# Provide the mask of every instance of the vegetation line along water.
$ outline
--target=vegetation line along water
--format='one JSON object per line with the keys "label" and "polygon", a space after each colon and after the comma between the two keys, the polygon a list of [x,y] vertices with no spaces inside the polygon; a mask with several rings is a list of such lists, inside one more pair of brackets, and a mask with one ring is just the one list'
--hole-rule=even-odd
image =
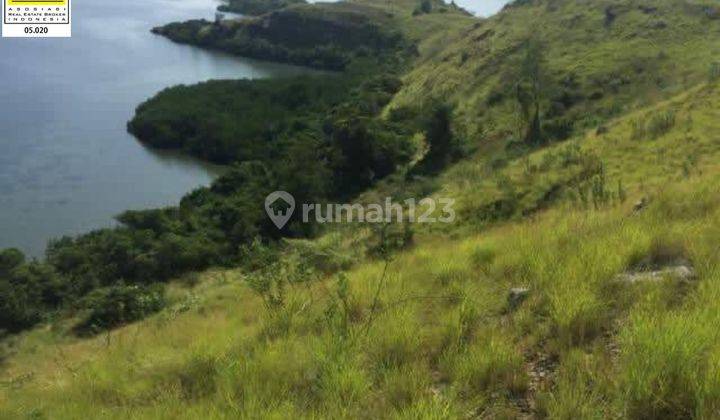
{"label": "vegetation line along water", "polygon": [[177,45],[150,33],[151,27],[174,20],[214,16],[216,3],[210,0],[190,0],[179,2],[165,0],[109,2],[78,0],[73,8],[77,18],[72,39],[50,42],[45,39],[4,39],[0,45],[0,74],[11,83],[0,92],[0,103],[4,104],[0,127],[0,247],[17,247],[33,256],[41,257],[49,239],[111,225],[115,215],[124,210],[148,208],[174,204],[188,191],[211,182],[218,172],[211,166],[176,154],[158,153],[142,147],[126,132],[125,126],[137,105],[164,88],[181,83],[191,83],[211,79],[278,77],[302,73],[308,70],[237,58]]}
{"label": "vegetation line along water", "polygon": [[[228,170],[207,186],[192,190],[171,206],[121,213],[118,226],[53,242],[44,261],[31,261],[15,249],[0,253],[0,418],[56,417],[215,418],[392,418],[396,419],[521,418],[715,419],[720,411],[720,256],[716,242],[720,231],[720,124],[720,4],[701,0],[515,0],[493,17],[481,20],[456,4],[437,0],[359,0],[311,4],[289,0],[229,0],[226,8],[263,7],[247,20],[183,19],[154,23],[157,35],[207,50],[335,70],[332,74],[265,80],[215,80],[164,89],[142,103],[126,126],[143,144],[230,166]],[[289,192],[298,203],[354,203],[360,207],[409,200],[453,198],[455,223],[321,224],[294,215],[279,229],[265,213],[265,198],[277,190]]]}

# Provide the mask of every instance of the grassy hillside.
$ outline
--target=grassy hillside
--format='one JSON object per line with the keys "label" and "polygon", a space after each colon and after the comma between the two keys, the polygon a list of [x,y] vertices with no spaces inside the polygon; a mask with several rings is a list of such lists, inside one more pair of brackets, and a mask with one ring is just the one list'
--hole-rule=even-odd
{"label": "grassy hillside", "polygon": [[[255,223],[271,231],[250,201],[277,182],[256,166],[244,166],[209,188],[189,195],[177,209],[123,215],[123,220],[135,230],[102,240],[103,248],[83,244],[55,256],[59,262],[78,261],[88,249],[93,259],[72,272],[76,279],[137,272],[104,263],[104,250],[117,254],[131,237],[151,249],[129,259],[131,269],[156,269],[166,278],[175,276],[164,297],[167,304],[147,319],[87,339],[72,334],[83,312],[4,339],[0,369],[0,418],[430,418],[542,418],[711,419],[720,417],[720,256],[717,245],[720,222],[720,64],[716,63],[720,18],[720,3],[709,0],[605,1],[521,0],[491,19],[477,20],[451,7],[416,14],[420,1],[356,0],[341,7],[367,7],[387,13],[385,22],[418,48],[415,59],[393,68],[403,79],[384,111],[367,91],[383,85],[362,79],[352,92],[357,101],[333,103],[333,131],[318,130],[362,158],[342,160],[355,175],[369,173],[364,165],[380,155],[351,147],[397,139],[419,148],[382,181],[371,179],[354,199],[365,202],[428,196],[455,199],[456,223],[388,228],[403,239],[389,250],[385,228],[339,224],[306,236],[263,243],[249,236]],[[200,112],[219,113],[204,95],[209,87],[237,108],[247,107],[244,81],[172,88],[151,101],[139,116],[185,142],[182,123]],[[164,260],[177,258],[192,268],[197,258],[195,237],[222,241],[226,267],[179,276]],[[301,147],[286,151],[291,164],[281,179],[304,187],[328,174],[298,171],[309,162],[322,161],[319,148]],[[462,147],[431,171],[422,169],[437,143],[437,130]],[[522,110],[529,78],[536,86],[539,144],[527,143],[534,122]],[[295,125],[308,115],[292,114],[285,103],[265,104]],[[31,264],[14,273],[21,281],[26,271],[41,277],[42,271]],[[322,114],[325,104],[308,101],[309,112]],[[175,115],[186,102],[193,106],[190,114]],[[268,117],[263,109],[242,124]],[[233,219],[241,209],[256,219]],[[11,256],[2,254],[0,273]]]}
{"label": "grassy hillside", "polygon": [[[16,339],[3,371],[0,414],[6,418],[29,415],[74,418],[90,412],[104,418],[192,418],[208,412],[211,418],[254,417],[368,417],[427,418],[548,416],[552,418],[641,418],[714,417],[720,407],[717,373],[718,256],[715,242],[720,214],[720,195],[715,187],[720,179],[720,145],[716,137],[720,85],[702,86],[657,106],[617,120],[604,136],[576,137],[581,153],[594,154],[606,164],[608,176],[624,171],[629,200],[611,200],[587,209],[568,198],[534,218],[494,227],[478,235],[460,231],[452,237],[434,234],[419,235],[416,247],[385,261],[366,261],[338,275],[311,274],[302,269],[302,243],[294,244],[284,262],[264,272],[214,271],[202,274],[196,287],[177,286],[170,292],[171,307],[148,320],[91,340],[66,339],[61,329],[39,330]],[[633,139],[634,120],[671,109],[677,110],[677,124],[655,139]],[[678,266],[691,267],[697,277],[675,277],[670,271],[654,280],[627,281],[617,275]],[[313,246],[344,250],[351,261],[352,238],[339,233],[324,237]],[[278,272],[288,280],[281,289],[259,293],[246,285]],[[555,146],[530,157],[534,160],[564,151],[571,144]],[[526,300],[508,301],[511,288],[529,288]],[[642,193],[648,197],[648,207],[634,211],[633,203]],[[701,155],[688,170],[682,169],[682,156]],[[508,177],[521,168],[520,160],[508,165]]]}
{"label": "grassy hillside", "polygon": [[670,97],[706,79],[711,64],[718,55],[717,37],[720,30],[717,1],[691,1],[663,0],[643,1],[607,0],[587,2],[534,0],[513,2],[497,15],[468,27],[425,49],[422,62],[407,75],[404,89],[395,99],[393,106],[402,107],[435,97],[446,98],[456,105],[459,128],[470,140],[493,144],[518,139],[520,127],[513,85],[521,66],[524,47],[529,39],[539,42],[545,60],[546,91],[543,96],[543,116],[549,128],[557,129],[558,125],[567,124],[576,130],[596,128],[605,120],[623,114],[636,107]]}

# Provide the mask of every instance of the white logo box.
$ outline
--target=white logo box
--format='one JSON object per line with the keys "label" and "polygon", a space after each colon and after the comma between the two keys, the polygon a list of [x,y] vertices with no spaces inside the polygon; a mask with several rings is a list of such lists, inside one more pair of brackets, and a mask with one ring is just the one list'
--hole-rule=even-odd
{"label": "white logo box", "polygon": [[3,0],[2,37],[71,37],[71,0]]}

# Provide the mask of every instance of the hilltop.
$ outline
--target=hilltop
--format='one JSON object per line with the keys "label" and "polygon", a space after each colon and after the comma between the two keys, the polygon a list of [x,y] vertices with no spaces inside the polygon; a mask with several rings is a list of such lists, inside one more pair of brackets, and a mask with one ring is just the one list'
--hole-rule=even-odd
{"label": "hilltop", "polygon": [[[124,227],[59,242],[50,248],[48,266],[24,262],[12,253],[1,254],[0,274],[31,279],[53,292],[51,273],[82,282],[72,290],[102,286],[82,299],[96,302],[89,317],[83,309],[8,338],[0,374],[0,417],[208,418],[716,418],[720,409],[718,307],[720,264],[715,232],[720,224],[720,144],[717,135],[720,129],[720,5],[715,1],[517,0],[493,18],[480,19],[440,2],[354,0],[335,5],[293,5],[275,9],[243,22],[215,23],[194,21],[169,25],[156,31],[177,41],[253,56],[244,46],[262,41],[317,59],[310,47],[341,52],[342,72],[280,81],[218,81],[170,88],[140,106],[128,128],[145,142],[236,165],[211,187],[190,193],[178,207],[120,215]],[[262,199],[277,188],[292,192],[300,202],[344,200],[367,204],[423,197],[455,199],[455,224],[309,227],[295,220],[279,233],[263,215]],[[277,23],[303,20],[315,30],[303,39]],[[135,311],[110,311],[119,302]],[[365,28],[344,39],[345,30]]]}

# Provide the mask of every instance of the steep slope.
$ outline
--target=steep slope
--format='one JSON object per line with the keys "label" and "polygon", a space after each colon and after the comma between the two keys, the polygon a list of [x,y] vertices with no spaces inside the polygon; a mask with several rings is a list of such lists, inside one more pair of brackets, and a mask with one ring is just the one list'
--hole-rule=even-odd
{"label": "steep slope", "polygon": [[[552,176],[562,180],[589,156],[602,162],[608,179],[622,175],[627,193],[594,187],[586,202],[567,196],[538,217],[492,228],[477,236],[461,229],[454,236],[422,235],[416,239],[417,246],[386,261],[366,261],[340,275],[327,277],[307,269],[312,260],[326,265],[339,257],[338,248],[351,260],[362,235],[352,238],[341,231],[310,244],[295,243],[282,261],[261,272],[219,271],[205,273],[196,287],[177,286],[171,294],[172,306],[153,318],[91,340],[77,341],[44,329],[19,338],[5,362],[0,402],[2,418],[50,415],[54,417],[150,418],[257,417],[339,418],[344,417],[451,418],[475,416],[575,418],[582,417],[661,418],[690,417],[711,418],[720,405],[717,367],[718,277],[720,262],[715,243],[720,219],[718,117],[720,86],[716,81],[612,122],[604,135],[589,134],[529,155],[530,165],[543,167],[526,175],[524,157],[508,163],[503,176],[530,189]],[[674,111],[676,121],[650,137],[636,135],[641,120],[651,132],[650,117]],[[511,288],[525,287],[520,299],[507,300]],[[650,268],[667,272],[654,280],[642,271]],[[679,266],[694,274],[675,278]],[[633,210],[636,197],[648,198]],[[255,287],[265,279],[272,288]]]}
{"label": "steep slope", "polygon": [[707,78],[710,65],[719,55],[717,37],[720,32],[719,5],[716,1],[660,0],[646,1],[606,0],[594,1],[530,0],[513,2],[496,16],[473,25],[425,54],[424,60],[406,78],[404,87],[393,103],[395,107],[412,106],[433,97],[446,99],[456,105],[460,131],[473,144],[517,139],[521,130],[514,88],[522,62],[524,47],[529,39],[539,43],[545,59],[548,91],[543,97],[543,113],[551,136],[564,137],[563,124],[577,130],[595,128],[609,118],[622,114],[635,107],[669,97]]}
{"label": "steep slope", "polygon": [[[720,261],[716,243],[720,221],[720,141],[720,66],[714,65],[718,36],[715,1],[517,1],[498,16],[482,22],[459,13],[411,15],[414,2],[408,0],[393,21],[405,37],[418,43],[418,57],[385,115],[393,123],[400,110],[413,110],[434,99],[447,100],[454,106],[452,129],[473,152],[438,175],[421,176],[408,170],[375,186],[359,199],[375,202],[388,194],[445,197],[456,199],[457,223],[416,228],[411,245],[392,253],[374,252],[387,231],[355,226],[339,226],[312,240],[285,240],[278,255],[257,242],[241,247],[243,267],[183,276],[170,287],[168,308],[148,319],[88,340],[67,335],[71,321],[57,323],[7,340],[0,376],[0,417],[119,418],[577,418],[716,418],[720,405],[718,316]],[[515,64],[523,61],[533,34],[541,47],[547,76],[541,107],[545,134],[560,119],[572,125],[559,142],[549,138],[540,148],[521,143],[525,128],[514,91],[518,84]],[[157,220],[138,217],[134,224],[146,225]],[[384,0],[366,0],[366,4],[389,6]],[[219,200],[211,209],[226,210]],[[227,181],[213,188],[225,192]]]}

